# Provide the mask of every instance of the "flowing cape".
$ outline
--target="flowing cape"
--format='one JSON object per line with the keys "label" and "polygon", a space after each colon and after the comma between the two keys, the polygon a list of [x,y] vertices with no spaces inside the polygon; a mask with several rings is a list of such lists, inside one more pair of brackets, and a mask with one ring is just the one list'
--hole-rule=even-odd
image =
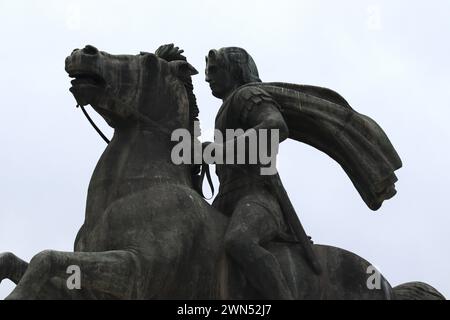
{"label": "flowing cape", "polygon": [[396,194],[395,185],[397,178],[394,172],[402,166],[401,160],[387,136],[378,124],[370,118],[353,110],[344,98],[337,93],[329,89],[312,86],[283,83],[252,83],[245,85],[259,87],[268,93],[279,105],[289,129],[290,138],[305,143],[322,151],[338,162],[345,171],[369,208],[375,210],[380,208],[384,200],[390,199]]}

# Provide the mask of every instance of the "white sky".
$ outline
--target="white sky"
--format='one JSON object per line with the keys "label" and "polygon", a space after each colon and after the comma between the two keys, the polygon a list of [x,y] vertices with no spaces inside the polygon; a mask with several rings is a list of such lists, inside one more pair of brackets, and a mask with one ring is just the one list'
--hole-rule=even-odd
{"label": "white sky", "polygon": [[[206,133],[212,126],[220,101],[212,97],[203,76],[204,58],[209,49],[232,45],[245,47],[256,61],[263,81],[279,81],[326,86],[341,93],[355,109],[374,118],[385,130],[402,158],[404,166],[398,173],[397,196],[375,213],[367,208],[340,167],[325,155],[307,146],[294,141],[283,143],[280,150],[279,171],[306,230],[316,242],[340,247],[357,253],[378,267],[392,285],[418,280],[431,284],[448,297],[450,293],[449,215],[450,111],[450,44],[450,1],[299,1],[118,1],[46,1],[0,0],[0,106],[1,114],[0,137],[0,252],[10,251],[27,260],[44,249],[71,251],[76,234],[83,221],[87,188],[92,171],[105,145],[83,117],[69,91],[70,81],[64,70],[64,59],[75,48],[90,44],[110,53],[136,54],[140,51],[154,51],[159,45],[173,42],[184,49],[189,60],[201,73],[193,79],[201,113],[202,128]],[[0,286],[0,298],[5,297],[14,286],[6,279]],[[112,131],[96,117],[109,136]]]}

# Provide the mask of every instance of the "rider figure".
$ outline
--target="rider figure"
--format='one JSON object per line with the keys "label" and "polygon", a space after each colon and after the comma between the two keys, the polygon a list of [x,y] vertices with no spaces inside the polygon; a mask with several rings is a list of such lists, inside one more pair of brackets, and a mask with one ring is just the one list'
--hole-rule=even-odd
{"label": "rider figure", "polygon": [[[220,187],[218,195],[214,201],[213,206],[225,214],[231,217],[225,238],[225,247],[228,254],[240,267],[251,284],[265,299],[294,299],[291,291],[276,257],[263,247],[266,242],[289,237],[281,208],[276,198],[269,190],[264,182],[264,177],[260,175],[261,164],[234,165],[216,164],[216,173],[219,179]],[[216,130],[220,131],[225,138],[226,129],[243,129],[245,134],[236,139],[245,139],[249,129],[255,129],[258,136],[262,132],[258,129],[278,129],[280,142],[288,138],[288,128],[280,111],[278,104],[263,89],[243,85],[253,82],[261,82],[256,65],[251,57],[244,49],[235,47],[229,47],[216,50],[211,50],[206,59],[206,80],[209,84],[213,95],[224,101],[216,117],[215,124]],[[226,148],[215,141],[215,146]]]}

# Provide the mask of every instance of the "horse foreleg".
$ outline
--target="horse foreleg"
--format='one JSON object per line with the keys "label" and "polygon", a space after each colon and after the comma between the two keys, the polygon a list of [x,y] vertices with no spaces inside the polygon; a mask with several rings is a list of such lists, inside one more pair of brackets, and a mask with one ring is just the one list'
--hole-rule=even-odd
{"label": "horse foreleg", "polygon": [[6,253],[0,253],[0,282],[5,279],[9,279],[17,285],[23,276],[28,267],[28,263],[22,260],[12,253],[8,252]]}
{"label": "horse foreleg", "polygon": [[69,295],[71,290],[78,290],[83,291],[83,295],[92,296],[107,296],[117,298],[128,299],[139,298],[139,288],[138,288],[140,272],[139,261],[136,255],[130,251],[86,252],[70,252],[44,251],[35,256],[30,262],[29,266],[23,277],[15,289],[7,298],[8,300],[31,299],[39,299],[50,279],[56,277],[62,279],[68,279],[72,275],[67,273],[69,267],[74,266],[80,271],[80,282],[81,288],[71,288],[67,285],[60,286],[60,290],[65,291],[57,294],[53,299],[61,299]]}

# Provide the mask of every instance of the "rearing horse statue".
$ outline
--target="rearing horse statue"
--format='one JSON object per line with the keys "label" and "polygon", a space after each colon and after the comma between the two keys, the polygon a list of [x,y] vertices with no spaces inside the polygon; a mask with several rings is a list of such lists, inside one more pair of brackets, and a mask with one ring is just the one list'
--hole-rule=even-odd
{"label": "rearing horse statue", "polygon": [[[74,252],[43,251],[32,258],[29,264],[10,253],[0,254],[0,281],[9,277],[17,286],[7,299],[239,299],[262,298],[249,284],[234,263],[223,251],[223,237],[229,219],[210,206],[194,188],[192,165],[174,165],[170,157],[173,144],[170,135],[173,130],[181,128],[192,130],[196,114],[196,107],[190,79],[197,71],[185,60],[169,61],[149,52],[136,55],[113,55],[100,51],[91,45],[76,50],[66,59],[66,70],[73,79],[71,91],[81,107],[90,104],[114,129],[114,136],[99,160],[90,182],[87,199],[85,220],[76,238]],[[367,287],[367,270],[370,264],[359,256],[341,249],[322,245],[312,245],[325,271],[319,276],[311,270],[301,249],[294,244],[272,242],[264,245],[278,258],[296,299],[381,299],[400,298],[381,275],[380,288],[372,290]],[[76,265],[81,271],[81,290],[70,290],[67,286],[67,267]],[[408,290],[416,284],[401,287],[403,296],[408,297]]]}

